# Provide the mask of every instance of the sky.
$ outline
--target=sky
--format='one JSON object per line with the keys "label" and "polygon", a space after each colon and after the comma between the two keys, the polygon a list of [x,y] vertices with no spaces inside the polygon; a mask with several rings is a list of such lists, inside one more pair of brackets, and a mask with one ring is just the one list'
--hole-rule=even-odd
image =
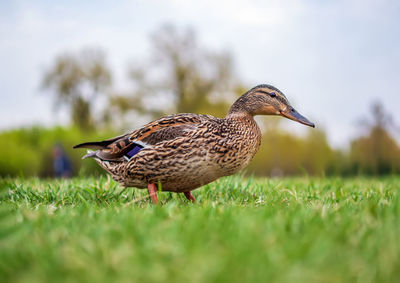
{"label": "sky", "polygon": [[[108,63],[115,74],[115,83],[117,88],[127,84],[126,76],[128,64],[134,60],[147,56],[149,51],[149,35],[165,24],[172,24],[178,27],[195,29],[200,43],[212,50],[228,50],[234,59],[236,73],[246,85],[252,86],[262,83],[272,84],[282,90],[297,110],[327,132],[328,139],[334,146],[345,147],[349,140],[361,134],[360,119],[369,115],[372,101],[380,101],[396,121],[400,124],[400,90],[400,0],[353,0],[331,1],[305,0],[247,1],[210,0],[196,1],[161,0],[131,1],[56,1],[2,0],[0,4],[0,97],[1,101],[0,130],[39,124],[48,126],[68,123],[66,111],[55,111],[52,96],[41,89],[40,84],[43,74],[57,55],[67,51],[78,51],[84,48],[94,47],[103,49],[107,54]],[[301,131],[301,124],[287,123],[288,129],[295,132]]]}

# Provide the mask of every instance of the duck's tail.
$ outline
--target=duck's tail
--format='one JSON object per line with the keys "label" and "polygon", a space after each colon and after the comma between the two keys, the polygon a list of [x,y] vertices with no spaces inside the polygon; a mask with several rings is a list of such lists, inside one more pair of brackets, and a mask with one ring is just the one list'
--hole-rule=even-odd
{"label": "duck's tail", "polygon": [[74,149],[79,148],[99,149],[103,149],[107,147],[111,142],[109,141],[101,141],[99,142],[87,142],[83,143],[73,146]]}

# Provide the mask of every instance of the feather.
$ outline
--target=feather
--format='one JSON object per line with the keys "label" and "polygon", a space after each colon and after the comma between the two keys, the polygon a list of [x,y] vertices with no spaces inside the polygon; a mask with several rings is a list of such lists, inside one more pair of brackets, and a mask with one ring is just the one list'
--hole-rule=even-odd
{"label": "feather", "polygon": [[97,151],[88,150],[86,155],[83,156],[82,159],[91,158],[96,157]]}

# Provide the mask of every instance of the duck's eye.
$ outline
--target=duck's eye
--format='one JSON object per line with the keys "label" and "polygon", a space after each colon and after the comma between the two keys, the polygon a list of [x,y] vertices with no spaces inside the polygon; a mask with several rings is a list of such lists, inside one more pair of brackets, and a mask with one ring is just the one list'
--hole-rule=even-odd
{"label": "duck's eye", "polygon": [[272,97],[276,97],[276,93],[274,92],[272,92],[268,94]]}

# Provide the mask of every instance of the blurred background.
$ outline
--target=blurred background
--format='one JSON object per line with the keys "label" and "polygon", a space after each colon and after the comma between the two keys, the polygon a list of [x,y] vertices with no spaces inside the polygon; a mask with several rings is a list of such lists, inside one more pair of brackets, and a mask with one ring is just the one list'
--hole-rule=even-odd
{"label": "blurred background", "polygon": [[251,87],[263,83],[271,84],[282,90],[297,110],[316,124],[315,130],[278,117],[257,117],[263,132],[262,146],[246,173],[264,176],[309,175],[379,175],[400,173],[400,95],[399,91],[400,69],[400,2],[395,0],[312,1],[306,0],[264,1],[180,1],[176,0],[120,1],[4,1],[0,2],[0,89],[1,101],[0,138],[0,176],[70,177],[77,175],[104,174],[93,160],[80,161],[83,150],[72,150],[72,145],[86,141],[105,139],[137,127],[166,114],[188,112],[224,116],[235,99]]}

